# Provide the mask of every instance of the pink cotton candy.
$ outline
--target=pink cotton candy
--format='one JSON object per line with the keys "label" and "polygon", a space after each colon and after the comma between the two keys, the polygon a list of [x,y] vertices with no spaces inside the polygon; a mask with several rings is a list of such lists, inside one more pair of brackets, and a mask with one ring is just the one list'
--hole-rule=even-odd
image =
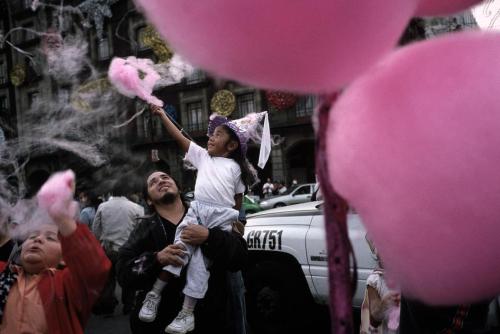
{"label": "pink cotton candy", "polygon": [[394,331],[395,331],[399,328],[400,312],[400,307],[398,306],[392,306],[388,311],[388,321],[387,325],[389,330]]}
{"label": "pink cotton candy", "polygon": [[115,88],[122,94],[132,98],[136,96],[149,103],[159,106],[163,106],[163,102],[151,94],[156,83],[160,79],[160,75],[153,68],[153,62],[149,59],[142,59],[131,56],[125,59],[116,57],[111,62],[108,72],[108,78]]}
{"label": "pink cotton candy", "polygon": [[340,0],[254,0],[248,1],[234,0],[181,1],[167,0],[135,0],[170,45],[194,64],[219,76],[233,79],[260,87],[299,92],[331,92],[344,85],[365,70],[395,45],[416,8],[417,0],[352,1]]}
{"label": "pink cotton candy", "polygon": [[74,218],[77,210],[77,204],[73,200],[75,188],[75,176],[72,170],[67,170],[67,171],[55,173],[46,181],[40,190],[37,195],[38,205],[47,211],[52,218],[60,219],[61,218]]}
{"label": "pink cotton candy", "polygon": [[500,33],[470,32],[457,34],[420,43],[396,51],[349,86],[331,110],[327,151],[330,159],[329,171],[332,184],[358,211],[383,260],[388,276],[394,279],[404,294],[431,304],[457,304],[482,300],[500,293],[500,149],[500,101],[498,89],[500,85]]}
{"label": "pink cotton candy", "polygon": [[428,16],[447,15],[457,13],[466,9],[482,1],[480,0],[420,0],[420,3],[417,9],[416,16]]}

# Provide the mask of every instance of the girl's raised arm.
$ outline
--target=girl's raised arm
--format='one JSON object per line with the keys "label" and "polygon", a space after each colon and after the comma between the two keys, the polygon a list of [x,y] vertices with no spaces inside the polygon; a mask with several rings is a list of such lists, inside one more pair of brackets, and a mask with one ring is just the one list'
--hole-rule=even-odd
{"label": "girl's raised arm", "polygon": [[169,134],[174,138],[184,152],[188,151],[191,140],[185,137],[182,133],[173,123],[165,113],[161,107],[154,105],[150,105],[151,110],[153,114],[160,117],[164,126]]}

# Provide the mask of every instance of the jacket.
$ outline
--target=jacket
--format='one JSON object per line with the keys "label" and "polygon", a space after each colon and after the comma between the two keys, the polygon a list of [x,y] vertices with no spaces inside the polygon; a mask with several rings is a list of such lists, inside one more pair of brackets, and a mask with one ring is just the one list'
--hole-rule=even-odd
{"label": "jacket", "polygon": [[[49,334],[84,334],[84,325],[90,317],[91,309],[106,281],[111,265],[100,245],[86,225],[78,224],[76,231],[67,237],[59,236],[61,244],[63,259],[66,265],[63,269],[55,271],[46,271],[40,274],[42,276],[38,284],[38,289],[43,306]],[[0,271],[6,267],[6,262],[0,262]]]}
{"label": "jacket", "polygon": [[[176,225],[160,218],[156,213],[140,222],[120,250],[117,265],[118,282],[124,287],[137,290],[137,302],[131,314],[131,328],[133,333],[163,333],[166,326],[175,318],[182,306],[183,297],[182,290],[185,284],[185,269],[179,279],[169,282],[163,290],[157,318],[153,323],[146,323],[138,320],[138,314],[146,293],[151,289],[162,268],[156,259],[156,254],[174,241]],[[214,227],[210,232],[206,242],[200,246],[203,253],[213,263],[209,269],[211,274],[208,285],[208,290],[204,299],[199,301],[195,309],[195,333],[230,333],[231,326],[227,308],[229,285],[227,271],[240,271],[246,264],[248,254],[246,242],[239,234],[226,232]]]}

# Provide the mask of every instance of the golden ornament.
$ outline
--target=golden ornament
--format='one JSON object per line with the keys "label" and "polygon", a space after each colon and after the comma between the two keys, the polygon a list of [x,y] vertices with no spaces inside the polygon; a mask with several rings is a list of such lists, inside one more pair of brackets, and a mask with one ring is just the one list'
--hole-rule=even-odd
{"label": "golden ornament", "polygon": [[172,57],[174,53],[168,46],[167,43],[162,40],[158,32],[150,25],[147,25],[142,36],[142,44],[151,48],[156,56],[158,57],[158,62],[161,63],[168,62]]}
{"label": "golden ornament", "polygon": [[236,106],[236,100],[235,96],[231,91],[227,90],[220,90],[215,93],[211,100],[211,110],[219,115],[227,117],[235,110]]}
{"label": "golden ornament", "polygon": [[74,109],[87,112],[92,110],[91,103],[105,92],[111,88],[111,85],[107,78],[101,78],[85,83],[73,92],[71,98],[71,104]]}
{"label": "golden ornament", "polygon": [[10,77],[11,83],[15,86],[19,86],[25,81],[26,77],[26,70],[24,65],[22,64],[16,64],[13,68],[10,73]]}

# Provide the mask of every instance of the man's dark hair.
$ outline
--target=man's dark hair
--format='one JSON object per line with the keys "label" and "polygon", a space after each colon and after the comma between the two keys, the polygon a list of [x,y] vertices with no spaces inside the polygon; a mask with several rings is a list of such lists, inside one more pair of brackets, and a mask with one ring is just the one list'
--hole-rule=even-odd
{"label": "man's dark hair", "polygon": [[147,201],[149,198],[147,179],[149,176],[156,172],[162,172],[168,175],[174,182],[179,192],[181,200],[184,206],[187,207],[187,202],[186,202],[182,188],[179,182],[171,175],[161,170],[154,170],[147,174],[146,180],[143,184],[143,189],[142,194],[148,208],[151,213],[156,211],[155,210],[154,206],[149,204]]}

